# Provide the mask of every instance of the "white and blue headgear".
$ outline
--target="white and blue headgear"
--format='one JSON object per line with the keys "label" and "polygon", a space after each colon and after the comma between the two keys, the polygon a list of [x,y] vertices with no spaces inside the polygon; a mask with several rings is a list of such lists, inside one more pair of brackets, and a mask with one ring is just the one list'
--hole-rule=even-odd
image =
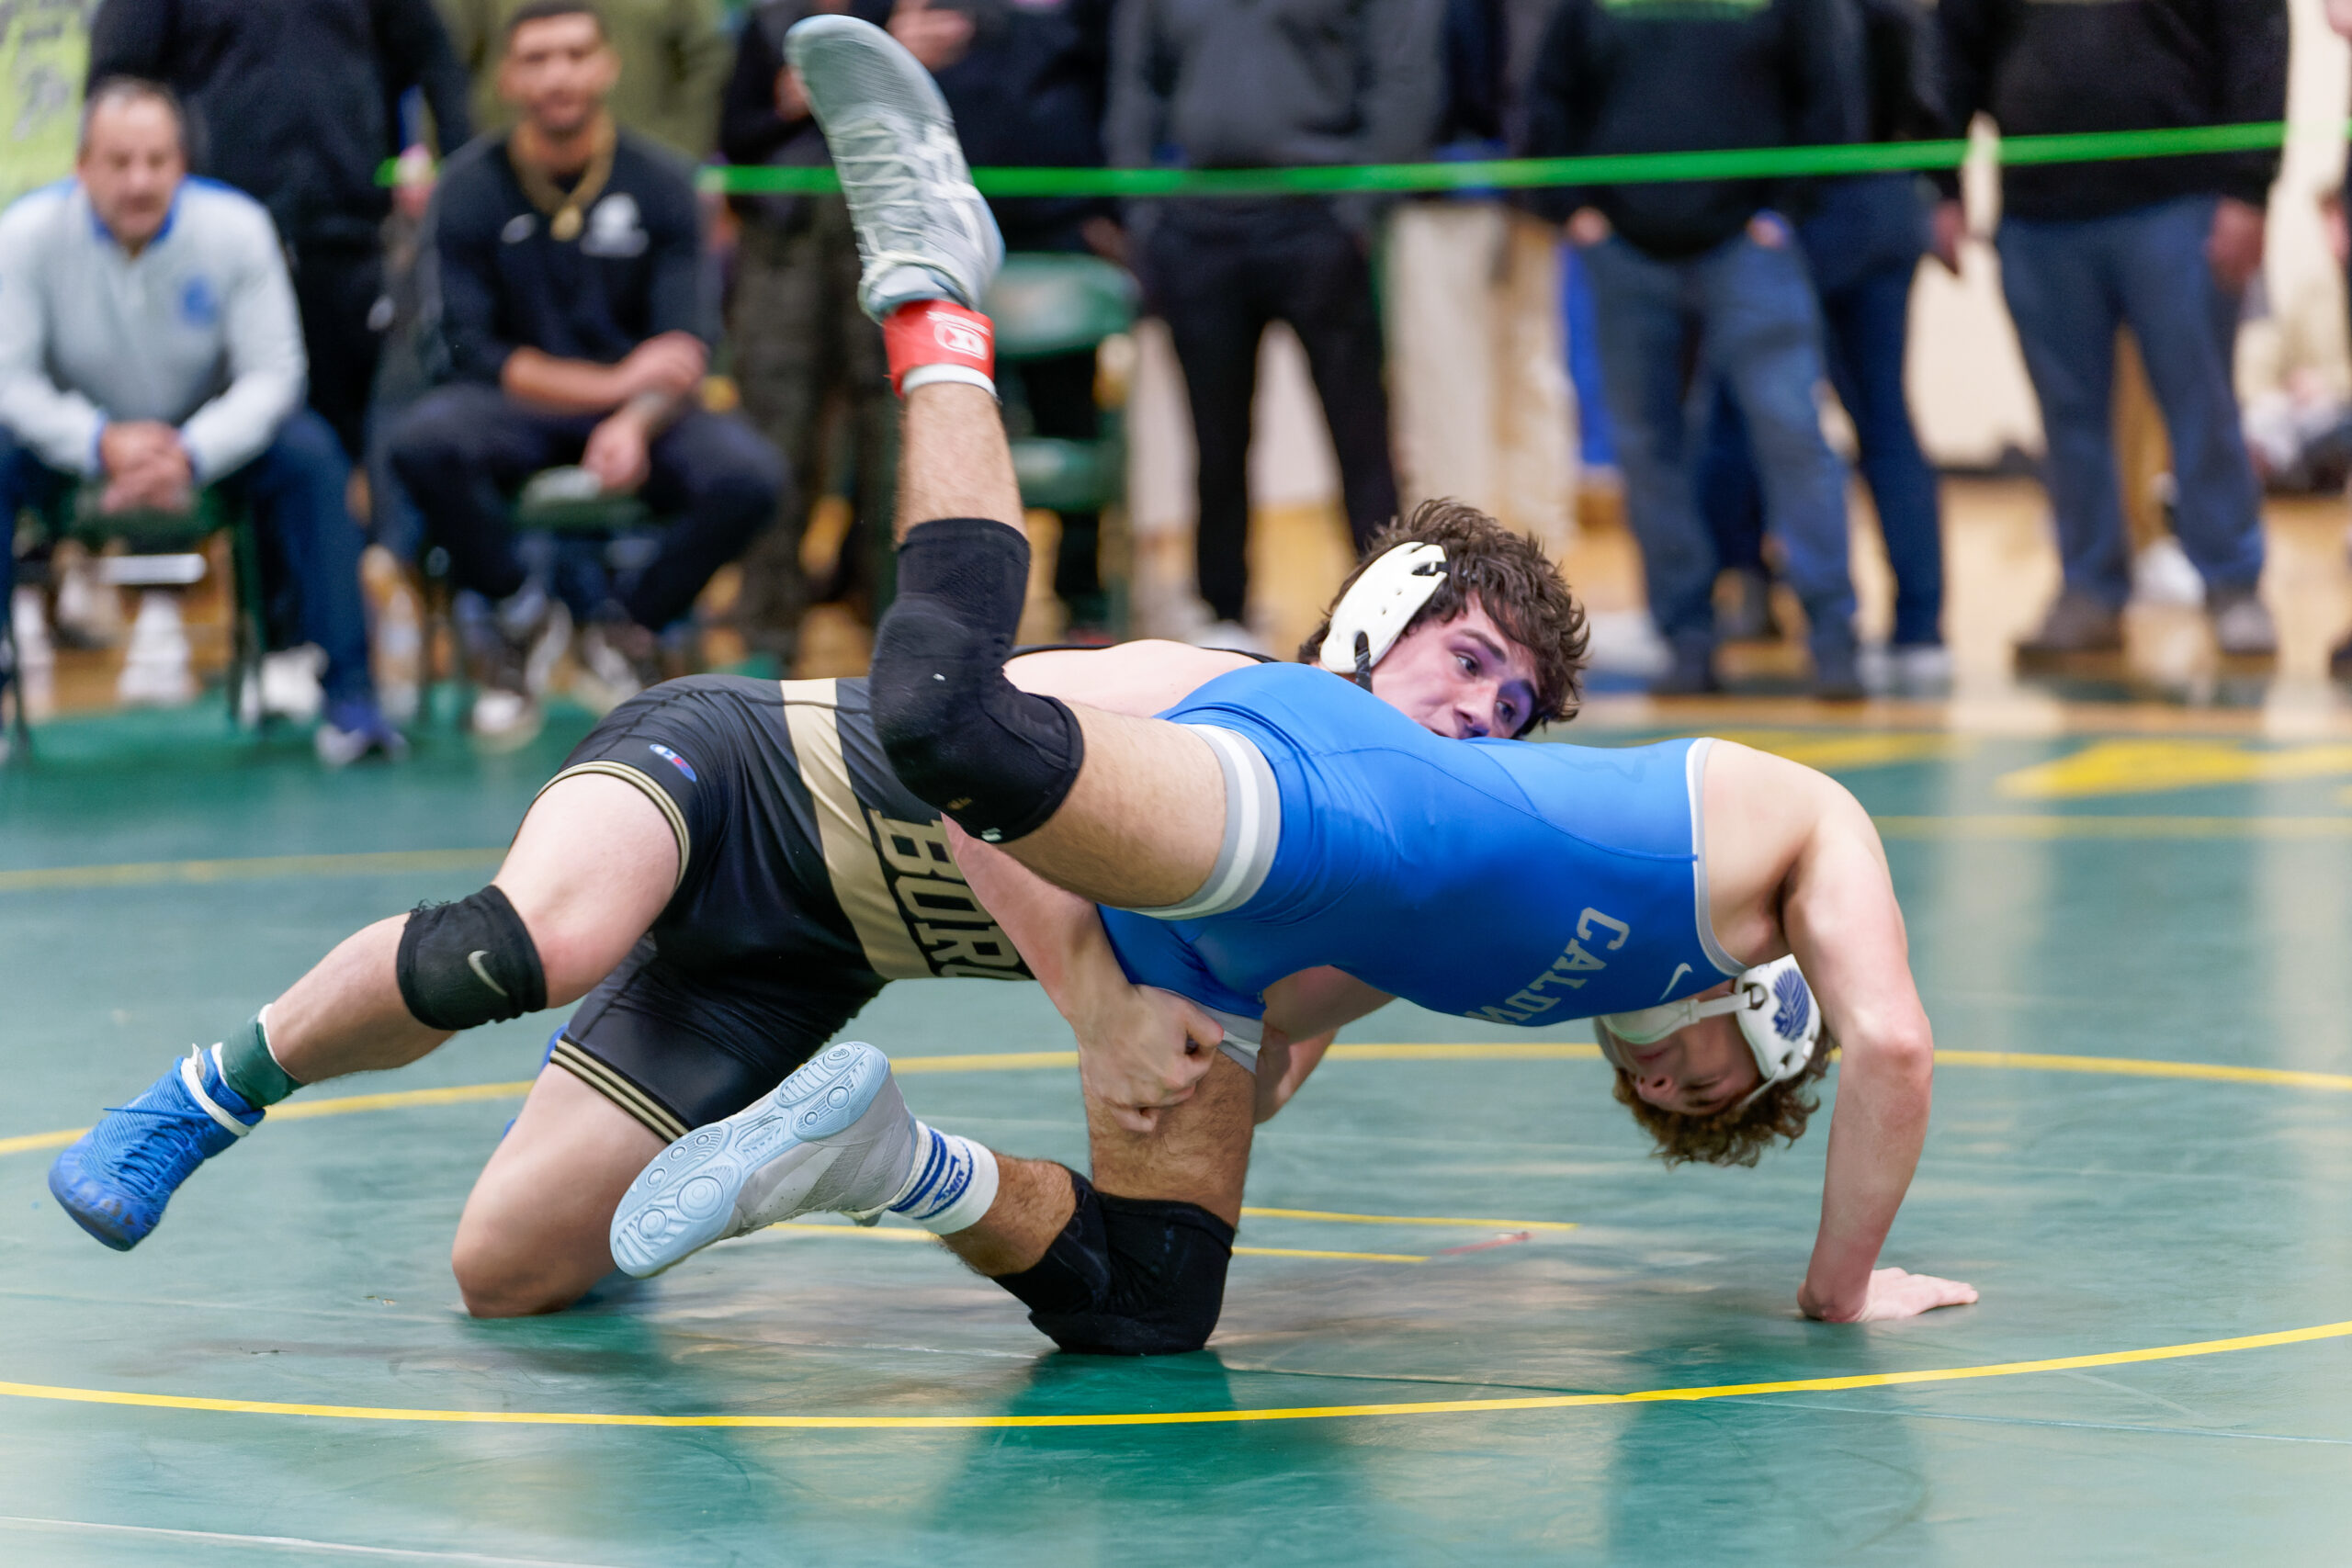
{"label": "white and blue headgear", "polygon": [[1693,997],[1629,1012],[1600,1016],[1600,1049],[1612,1066],[1630,1072],[1637,1069],[1616,1050],[1617,1042],[1634,1046],[1651,1044],[1703,1018],[1734,1013],[1761,1076],[1761,1083],[1733,1110],[1742,1110],[1769,1088],[1800,1076],[1814,1058],[1823,1028],[1820,1010],[1793,954],[1743,971],[1727,995],[1703,1000]]}
{"label": "white and blue headgear", "polygon": [[1370,691],[1372,670],[1394,646],[1412,620],[1448,580],[1445,549],[1434,543],[1416,542],[1396,546],[1370,562],[1331,609],[1329,629],[1319,650],[1318,662],[1323,669],[1349,676]]}

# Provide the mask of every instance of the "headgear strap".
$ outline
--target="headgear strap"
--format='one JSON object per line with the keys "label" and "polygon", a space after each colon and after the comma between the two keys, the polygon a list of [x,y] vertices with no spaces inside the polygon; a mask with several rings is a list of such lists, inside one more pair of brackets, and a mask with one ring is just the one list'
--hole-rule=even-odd
{"label": "headgear strap", "polygon": [[1743,971],[1725,996],[1703,1000],[1693,997],[1633,1011],[1599,1017],[1601,1052],[1612,1066],[1630,1072],[1636,1070],[1616,1049],[1617,1042],[1634,1046],[1651,1044],[1703,1018],[1736,1014],[1741,1033],[1758,1066],[1762,1081],[1733,1111],[1744,1109],[1767,1089],[1799,1076],[1814,1058],[1823,1027],[1819,1009],[1792,954]]}

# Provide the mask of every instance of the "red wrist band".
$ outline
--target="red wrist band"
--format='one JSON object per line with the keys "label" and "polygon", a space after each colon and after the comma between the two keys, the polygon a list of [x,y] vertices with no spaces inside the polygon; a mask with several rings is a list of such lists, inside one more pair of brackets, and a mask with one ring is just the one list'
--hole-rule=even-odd
{"label": "red wrist band", "polygon": [[993,394],[993,325],[986,316],[944,299],[911,301],[893,311],[884,323],[885,343],[892,387],[902,395],[912,389],[908,384],[910,374],[928,369],[932,374],[915,376],[915,386],[936,380],[954,380],[979,386]]}

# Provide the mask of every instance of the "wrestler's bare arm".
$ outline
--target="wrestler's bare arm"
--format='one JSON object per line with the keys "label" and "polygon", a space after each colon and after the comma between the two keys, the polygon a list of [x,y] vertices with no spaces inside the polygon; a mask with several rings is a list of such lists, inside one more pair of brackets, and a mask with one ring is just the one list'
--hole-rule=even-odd
{"label": "wrestler's bare arm", "polygon": [[1144,718],[1176,705],[1207,682],[1257,662],[1246,655],[1148,638],[1101,649],[1050,650],[1019,656],[1005,666],[1008,680],[1021,690],[1115,714]]}
{"label": "wrestler's bare arm", "polygon": [[1842,786],[1808,768],[1720,741],[1709,761],[1704,799],[1711,903],[1719,940],[1737,957],[1754,964],[1793,951],[1840,1045],[1839,1082],[1829,1140],[1820,1228],[1798,1303],[1808,1315],[1835,1322],[1900,1316],[1976,1299],[1965,1284],[1874,1267],[1917,1163],[1928,1128],[1932,1078],[1933,1035],[1908,966],[1906,934],[1882,845],[1867,813]]}

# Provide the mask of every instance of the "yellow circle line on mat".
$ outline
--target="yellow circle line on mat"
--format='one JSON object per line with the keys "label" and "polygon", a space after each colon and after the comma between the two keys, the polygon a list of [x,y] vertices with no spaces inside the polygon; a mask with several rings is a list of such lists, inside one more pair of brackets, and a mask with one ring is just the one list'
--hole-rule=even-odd
{"label": "yellow circle line on mat", "polygon": [[1387,1416],[1459,1416],[1664,1403],[1693,1403],[1756,1395],[1847,1391],[1998,1378],[2167,1360],[2352,1337],[2352,1320],[2297,1329],[2152,1348],[1974,1366],[1633,1392],[1256,1409],[1051,1415],[845,1416],[752,1414],[664,1416],[626,1413],[481,1411],[316,1404],[156,1394],[0,1382],[0,1396],[96,1404],[341,1419],[490,1425],[714,1428],[940,1429],[1088,1427],[1204,1425]]}
{"label": "yellow circle line on mat", "polygon": [[[2352,1075],[2152,1059],[1939,1049],[1935,1057],[1939,1065],[2256,1084],[2333,1092],[2352,1092]],[[1335,1060],[1402,1061],[1598,1060],[1598,1046],[1579,1043],[1478,1043],[1336,1044],[1328,1054]],[[273,1120],[301,1120],[341,1114],[520,1097],[531,1088],[528,1080],[379,1093],[287,1103],[271,1109]],[[1075,1067],[1075,1051],[911,1056],[893,1061],[893,1071],[901,1075]],[[1367,1223],[1452,1224],[1516,1228],[1554,1228],[1548,1222],[1351,1215],[1314,1211],[1248,1210],[1251,1214]],[[67,1145],[89,1129],[78,1128],[0,1138],[0,1156]]]}
{"label": "yellow circle line on mat", "polygon": [[[429,874],[494,866],[505,852],[502,848],[482,848],[347,852],[72,865],[0,870],[0,894],[6,893],[294,878]],[[2352,839],[2352,816],[2129,815],[2086,813],[1978,813],[1949,816],[1890,815],[1874,818],[1883,836],[1901,839],[2045,840],[2062,839]]]}

